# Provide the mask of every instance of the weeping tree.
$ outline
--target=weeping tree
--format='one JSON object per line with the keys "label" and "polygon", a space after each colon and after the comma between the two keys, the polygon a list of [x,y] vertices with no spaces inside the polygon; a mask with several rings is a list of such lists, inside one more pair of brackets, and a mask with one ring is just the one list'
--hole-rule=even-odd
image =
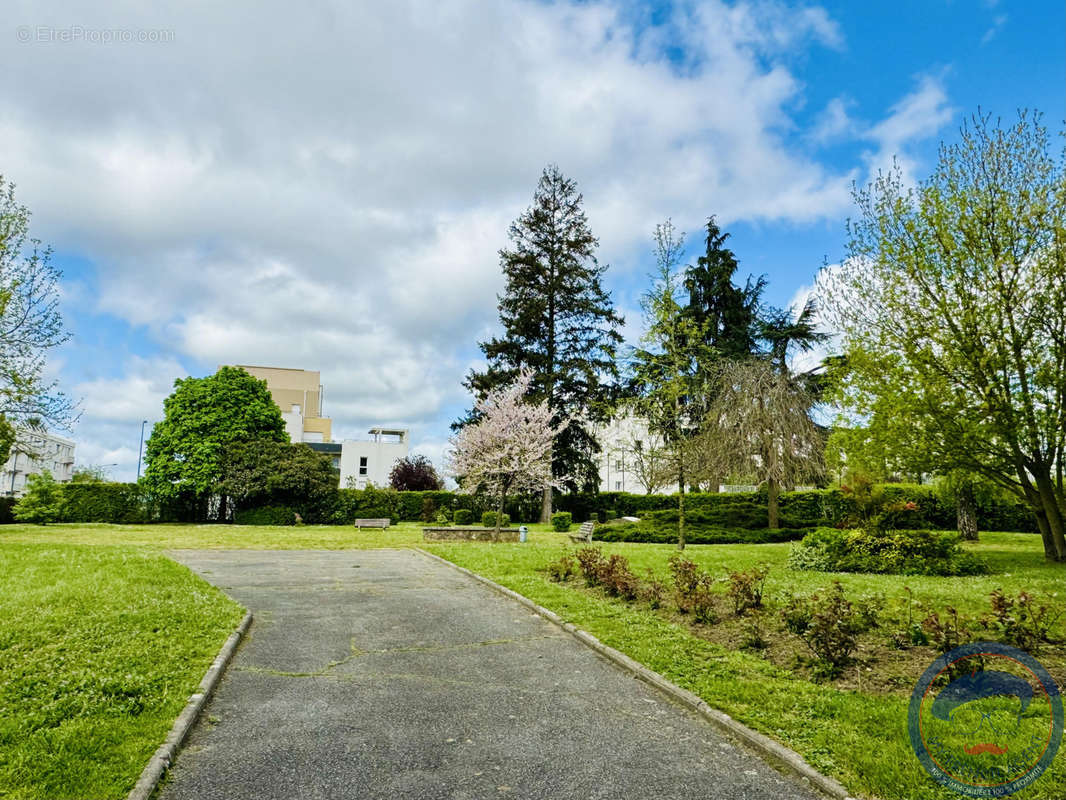
{"label": "weeping tree", "polygon": [[1009,127],[988,115],[976,114],[962,129],[958,143],[941,146],[938,164],[929,179],[911,187],[898,168],[880,175],[872,185],[854,192],[859,215],[849,223],[848,258],[837,268],[823,270],[819,285],[830,321],[840,332],[849,367],[837,390],[837,402],[868,422],[870,431],[884,431],[887,446],[903,451],[919,441],[941,474],[955,470],[977,474],[1013,493],[1033,511],[1048,559],[1066,563],[1066,498],[1063,461],[1066,449],[1066,175],[1062,150],[1052,155],[1049,137],[1038,115],[1022,112]]}
{"label": "weeping tree", "polygon": [[709,408],[698,443],[702,458],[711,474],[741,473],[754,475],[768,487],[768,528],[780,528],[779,496],[781,489],[819,480],[824,476],[824,436],[809,414],[815,401],[803,384],[777,369],[772,363],[761,359],[725,362],[719,372],[715,397]]}

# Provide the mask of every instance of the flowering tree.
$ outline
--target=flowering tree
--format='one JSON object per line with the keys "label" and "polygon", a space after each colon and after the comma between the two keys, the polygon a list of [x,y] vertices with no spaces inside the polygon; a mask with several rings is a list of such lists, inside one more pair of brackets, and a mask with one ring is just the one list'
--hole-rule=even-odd
{"label": "flowering tree", "polygon": [[475,411],[478,421],[465,426],[449,440],[451,448],[447,455],[449,470],[459,483],[460,491],[471,493],[484,492],[496,498],[496,533],[500,528],[500,520],[508,494],[526,491],[535,492],[562,486],[567,476],[554,476],[552,468],[552,441],[570,423],[569,418],[552,423],[553,413],[547,402],[530,403],[523,400],[529,391],[533,375],[528,371],[522,371],[514,383],[489,392],[477,405]]}

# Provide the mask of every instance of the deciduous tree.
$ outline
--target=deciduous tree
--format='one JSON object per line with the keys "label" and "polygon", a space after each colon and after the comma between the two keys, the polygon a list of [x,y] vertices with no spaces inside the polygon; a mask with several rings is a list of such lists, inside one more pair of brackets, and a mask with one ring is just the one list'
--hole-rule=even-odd
{"label": "deciduous tree", "polygon": [[450,439],[449,468],[458,481],[461,491],[470,493],[483,492],[495,498],[497,510],[497,535],[507,495],[523,491],[538,492],[562,485],[566,477],[554,474],[552,462],[552,443],[567,423],[568,419],[559,420],[546,400],[527,401],[534,378],[530,371],[522,370],[512,384],[490,391],[476,406],[477,421],[464,426]]}
{"label": "deciduous tree", "polygon": [[[155,425],[146,444],[144,484],[159,497],[173,497],[181,492],[199,497],[220,494],[224,458],[228,449],[241,442],[252,440],[287,442],[283,419],[267,388],[266,382],[255,378],[240,368],[223,366],[211,377],[176,379],[174,392],[164,401],[164,419]],[[219,518],[227,517],[224,492]]]}
{"label": "deciduous tree", "polygon": [[440,490],[443,485],[432,462],[426,457],[422,455],[414,455],[397,460],[390,472],[389,478],[390,486],[399,491],[433,491]]}
{"label": "deciduous tree", "polygon": [[1033,509],[1048,559],[1066,562],[1066,496],[1063,481],[1066,438],[1066,175],[1062,153],[1051,155],[1049,136],[1037,116],[1023,112],[1009,127],[980,113],[963,127],[958,143],[942,146],[934,174],[916,186],[908,186],[898,169],[882,174],[872,185],[855,193],[859,216],[849,224],[849,256],[838,269],[823,272],[821,286],[830,320],[841,332],[850,370],[839,388],[837,400],[864,419],[898,451],[917,440],[940,474],[955,469],[980,474],[1017,495]]}
{"label": "deciduous tree", "polygon": [[[47,353],[69,339],[59,309],[59,281],[61,274],[51,263],[51,249],[29,235],[29,210],[15,200],[14,186],[0,178],[0,416],[11,424],[40,429],[54,426],[68,428],[76,418],[75,405],[57,389],[58,383],[45,375]],[[0,461],[6,460],[14,440],[13,436],[0,436]]]}

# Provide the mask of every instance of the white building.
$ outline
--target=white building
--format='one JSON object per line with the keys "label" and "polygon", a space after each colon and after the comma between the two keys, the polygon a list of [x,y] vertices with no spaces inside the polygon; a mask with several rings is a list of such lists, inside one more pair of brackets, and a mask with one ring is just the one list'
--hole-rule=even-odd
{"label": "white building", "polygon": [[661,446],[661,439],[648,431],[647,421],[629,414],[616,417],[599,429],[597,436],[602,449],[599,455],[600,492],[625,492],[643,494],[649,493],[648,482],[653,484],[650,488],[653,493],[669,494],[677,491],[677,482],[658,484],[648,476],[658,471],[656,461],[658,450]]}
{"label": "white building", "polygon": [[22,496],[25,492],[28,475],[41,473],[47,469],[58,482],[70,482],[73,473],[75,442],[60,436],[36,430],[16,428],[16,438],[7,461],[0,473],[0,493],[8,495]]}
{"label": "white building", "polygon": [[340,466],[340,487],[345,488],[365,488],[369,482],[380,488],[389,485],[389,475],[395,462],[407,457],[409,450],[409,431],[405,429],[372,428],[368,432],[372,437],[369,441],[359,440],[344,440],[341,447]]}

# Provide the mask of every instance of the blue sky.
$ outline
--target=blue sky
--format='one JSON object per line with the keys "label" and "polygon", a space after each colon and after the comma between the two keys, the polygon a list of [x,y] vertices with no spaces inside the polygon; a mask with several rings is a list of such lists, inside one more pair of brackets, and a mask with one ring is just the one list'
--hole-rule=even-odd
{"label": "blue sky", "polygon": [[638,301],[648,282],[650,230],[667,216],[689,233],[694,258],[704,218],[716,213],[746,274],[766,274],[768,302],[786,306],[811,285],[821,263],[842,259],[851,181],[863,183],[896,156],[912,179],[928,174],[940,140],[950,141],[977,106],[1009,119],[1019,107],[1039,108],[1054,131],[1066,115],[1066,20],[1063,3],[977,0],[793,3],[764,0],[671,4],[440,1],[430,9],[416,3],[293,6],[285,3],[207,5],[114,3],[9,6],[0,56],[0,170],[33,212],[33,233],[56,248],[56,263],[64,270],[63,311],[74,336],[50,362],[64,390],[82,400],[83,418],[75,430],[79,463],[106,464],[117,479],[134,477],[141,418],[156,421],[174,378],[211,373],[221,363],[260,363],[320,370],[336,437],[359,437],[373,423],[411,426],[415,449],[439,459],[452,421],[466,403],[459,380],[478,359],[475,342],[495,332],[495,295],[503,288],[495,252],[506,244],[507,224],[529,204],[541,168],[553,161],[580,184],[612,292],[633,336],[639,333]]}

